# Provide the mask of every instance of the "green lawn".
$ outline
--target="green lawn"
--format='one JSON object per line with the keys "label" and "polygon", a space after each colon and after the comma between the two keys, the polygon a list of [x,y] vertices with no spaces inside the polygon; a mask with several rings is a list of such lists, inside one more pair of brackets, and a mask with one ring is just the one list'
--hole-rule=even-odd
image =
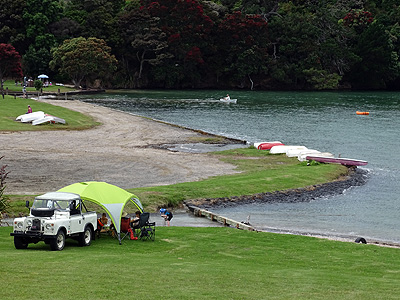
{"label": "green lawn", "polygon": [[193,299],[397,299],[400,292],[400,257],[398,249],[386,248],[370,245],[332,241],[308,237],[244,231],[228,228],[156,227],[156,242],[124,240],[120,246],[115,238],[107,237],[94,241],[90,247],[79,248],[76,241],[70,240],[62,252],[53,252],[42,242],[30,246],[25,250],[16,250],[13,245],[13,238],[9,235],[12,227],[2,227],[0,231],[0,259],[2,284],[1,299]]}
{"label": "green lawn", "polygon": [[[4,97],[4,99],[0,97],[0,131],[21,131],[54,130],[75,130],[88,129],[99,124],[93,120],[95,119],[75,111],[69,110],[65,108],[48,104],[30,99],[15,98],[9,95]],[[27,112],[27,105],[31,106],[33,111],[43,111],[48,114],[56,116],[66,120],[67,124],[52,124],[32,126],[30,123],[23,123],[14,121],[16,117]]]}
{"label": "green lawn", "polygon": [[[73,88],[65,86],[61,86],[55,85],[54,81],[53,84],[54,85],[43,88],[43,92],[53,92],[51,93],[58,92],[59,88],[60,89],[60,93],[63,93],[75,90]],[[15,81],[11,80],[6,80],[3,85],[4,90],[5,92],[8,88],[8,91],[15,92],[22,92],[22,88],[21,84],[15,85]],[[35,87],[26,87],[26,91],[29,92],[36,92],[36,91]]]}

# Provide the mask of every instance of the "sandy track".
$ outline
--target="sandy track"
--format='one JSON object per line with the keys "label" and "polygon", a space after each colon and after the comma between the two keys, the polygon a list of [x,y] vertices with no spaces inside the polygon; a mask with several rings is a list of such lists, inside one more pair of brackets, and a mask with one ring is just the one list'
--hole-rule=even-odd
{"label": "sandy track", "polygon": [[65,107],[91,116],[103,124],[90,130],[74,131],[0,132],[0,156],[4,156],[0,163],[7,165],[8,176],[6,194],[37,194],[56,190],[72,183],[91,180],[105,181],[123,188],[129,188],[171,184],[180,182],[193,181],[217,175],[235,173],[233,165],[224,163],[213,157],[206,154],[199,154],[175,152],[145,147],[149,145],[168,143],[183,143],[191,137],[202,136],[199,133],[154,121],[137,116],[82,102],[69,100],[41,100],[48,103]]}

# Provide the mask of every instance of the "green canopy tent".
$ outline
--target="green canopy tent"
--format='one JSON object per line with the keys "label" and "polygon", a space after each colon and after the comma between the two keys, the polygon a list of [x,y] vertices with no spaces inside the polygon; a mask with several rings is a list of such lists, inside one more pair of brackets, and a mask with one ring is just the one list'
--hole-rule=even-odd
{"label": "green canopy tent", "polygon": [[58,190],[58,192],[66,192],[78,194],[83,201],[89,201],[97,204],[104,208],[105,210],[111,218],[116,230],[119,242],[121,245],[120,227],[121,223],[120,221],[123,210],[126,204],[130,201],[137,207],[140,212],[143,212],[143,208],[141,203],[137,196],[118,187],[104,182],[89,181],[85,182],[75,183]]}

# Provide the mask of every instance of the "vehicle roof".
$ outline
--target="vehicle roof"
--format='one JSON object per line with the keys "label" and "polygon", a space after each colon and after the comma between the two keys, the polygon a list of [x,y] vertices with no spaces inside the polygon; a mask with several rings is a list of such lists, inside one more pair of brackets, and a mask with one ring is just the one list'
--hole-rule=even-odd
{"label": "vehicle roof", "polygon": [[42,195],[36,197],[35,199],[40,200],[59,200],[63,201],[80,200],[80,196],[78,194],[63,192],[49,192]]}

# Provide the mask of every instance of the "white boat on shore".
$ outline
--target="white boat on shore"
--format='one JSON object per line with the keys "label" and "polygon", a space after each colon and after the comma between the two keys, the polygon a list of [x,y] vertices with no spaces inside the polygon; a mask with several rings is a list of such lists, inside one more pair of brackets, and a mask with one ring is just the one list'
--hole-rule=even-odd
{"label": "white boat on shore", "polygon": [[270,150],[270,154],[288,154],[286,153],[290,150],[293,151],[298,150],[298,151],[302,150],[306,150],[308,148],[304,146],[294,145],[276,145],[278,146],[273,146]]}
{"label": "white boat on shore", "polygon": [[305,157],[308,160],[313,160],[319,162],[326,163],[330,163],[341,164],[347,166],[364,166],[368,164],[368,162],[363,160],[354,159],[348,158],[344,158],[326,157],[318,155],[309,155]]}
{"label": "white boat on shore", "polygon": [[305,150],[304,152],[300,152],[298,156],[297,157],[300,162],[305,161],[306,161],[306,157],[312,155],[316,155],[326,157],[333,157],[335,156],[331,153],[327,152],[321,152],[316,150],[312,151],[309,151]]}
{"label": "white boat on shore", "polygon": [[28,114],[28,113],[21,115],[16,118],[16,121],[19,121],[24,123],[28,123],[38,119],[44,118],[45,117],[45,113],[42,111],[36,111],[38,112],[33,112]]}
{"label": "white boat on shore", "polygon": [[32,123],[33,126],[46,123],[56,124],[55,123],[65,124],[66,123],[64,119],[57,117],[49,115],[46,114],[43,118],[35,120]]}

